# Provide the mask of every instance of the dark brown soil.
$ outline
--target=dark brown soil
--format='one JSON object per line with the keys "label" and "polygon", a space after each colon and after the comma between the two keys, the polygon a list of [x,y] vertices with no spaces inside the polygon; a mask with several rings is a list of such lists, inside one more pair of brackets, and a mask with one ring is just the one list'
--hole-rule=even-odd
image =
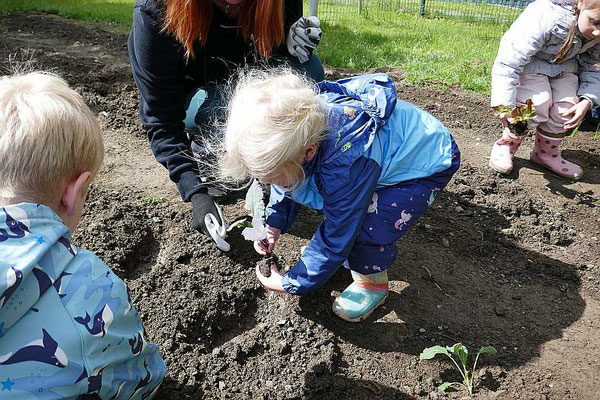
{"label": "dark brown soil", "polygon": [[263,276],[267,278],[271,276],[271,266],[273,261],[271,257],[267,257],[258,261],[257,264],[259,271]]}
{"label": "dark brown soil", "polygon": [[[515,172],[509,177],[498,176],[486,167],[490,148],[500,131],[500,124],[489,110],[487,97],[458,90],[404,86],[398,81],[399,96],[430,111],[451,129],[463,153],[463,165],[446,191],[399,244],[400,255],[390,274],[392,289],[387,303],[361,324],[349,324],[331,314],[331,300],[351,282],[348,272],[341,270],[324,288],[302,298],[266,292],[255,277],[255,267],[260,258],[238,233],[231,235],[232,252],[223,253],[191,228],[191,207],[183,203],[165,171],[153,158],[137,116],[138,94],[127,62],[126,35],[116,32],[113,26],[86,24],[47,15],[17,13],[0,17],[0,68],[7,69],[9,53],[14,65],[30,64],[59,73],[84,96],[101,120],[106,142],[106,163],[90,194],[83,220],[75,238],[77,244],[96,252],[127,282],[144,321],[148,339],[159,344],[169,369],[158,399],[238,398],[243,399],[367,399],[464,398],[464,391],[441,395],[434,390],[441,382],[460,378],[447,360],[418,361],[419,352],[434,344],[450,345],[461,340],[474,353],[481,345],[494,345],[499,354],[481,360],[476,399],[598,399],[598,375],[600,371],[600,143],[592,141],[592,133],[584,130],[566,142],[564,155],[585,167],[586,175],[580,183],[562,180],[533,165],[527,158],[532,143],[526,142],[517,155]],[[282,266],[293,266],[321,218],[305,209],[291,233],[283,236],[275,252]],[[223,206],[229,219],[245,214],[240,202]],[[167,198],[167,202],[144,205],[146,196]],[[346,74],[339,71],[328,71],[330,79]],[[402,73],[391,71],[400,80]]]}

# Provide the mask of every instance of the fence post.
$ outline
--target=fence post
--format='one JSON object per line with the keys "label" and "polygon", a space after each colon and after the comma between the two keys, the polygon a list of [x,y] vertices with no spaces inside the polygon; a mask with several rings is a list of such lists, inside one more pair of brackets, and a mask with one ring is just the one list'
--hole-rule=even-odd
{"label": "fence post", "polygon": [[361,15],[362,11],[362,0],[358,0],[358,14]]}
{"label": "fence post", "polygon": [[318,6],[318,0],[310,0],[309,3],[309,16],[317,16]]}
{"label": "fence post", "polygon": [[425,12],[425,8],[426,0],[421,0],[420,7],[419,16],[422,17],[423,17]]}

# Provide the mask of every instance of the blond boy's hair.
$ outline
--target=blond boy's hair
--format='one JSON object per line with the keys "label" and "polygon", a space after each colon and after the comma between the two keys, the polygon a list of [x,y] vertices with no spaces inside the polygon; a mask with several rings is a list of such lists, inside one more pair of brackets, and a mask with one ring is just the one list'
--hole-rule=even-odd
{"label": "blond boy's hair", "polygon": [[73,177],[85,171],[90,171],[94,177],[102,164],[104,152],[103,141],[97,120],[80,95],[70,88],[64,80],[52,74],[43,71],[0,77],[0,200],[18,199],[22,201],[42,202],[55,200],[65,180]]}
{"label": "blond boy's hair", "polygon": [[323,137],[327,122],[325,110],[318,97],[318,92],[314,83],[307,78],[287,68],[275,70],[256,70],[247,72],[241,76],[229,105],[228,118],[225,129],[224,151],[219,163],[223,176],[241,180],[250,176],[260,179],[268,178],[277,172],[296,177],[303,174],[301,166],[295,161],[309,142],[318,143]]}

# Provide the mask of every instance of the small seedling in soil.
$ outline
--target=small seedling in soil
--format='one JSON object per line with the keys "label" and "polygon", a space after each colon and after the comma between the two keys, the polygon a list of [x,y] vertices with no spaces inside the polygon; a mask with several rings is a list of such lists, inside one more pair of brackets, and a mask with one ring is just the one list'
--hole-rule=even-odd
{"label": "small seedling in soil", "polygon": [[168,201],[168,199],[167,198],[151,196],[144,196],[140,201],[140,205],[144,207],[146,207],[157,204],[163,203]]}
{"label": "small seedling in soil", "polygon": [[[597,140],[600,139],[600,122],[596,127],[593,137],[592,136],[593,140]],[[575,137],[579,130],[582,123],[583,123],[583,118],[579,123],[573,130],[570,135],[570,137]]]}
{"label": "small seedling in soil", "polygon": [[[466,346],[462,345],[462,343],[456,343],[455,345],[450,347],[448,346],[444,347],[438,345],[424,349],[420,355],[420,361],[432,359],[434,357],[439,354],[445,355],[451,359],[463,378],[463,382],[445,382],[438,387],[439,391],[443,392],[450,387],[454,386],[459,387],[464,387],[472,396],[474,387],[473,383],[474,375],[478,359],[481,354],[489,355],[493,355],[497,352],[495,348],[491,346],[487,346],[481,347],[476,356],[471,372],[469,373],[467,366],[468,351]],[[455,357],[460,361],[460,366],[455,359]]]}
{"label": "small seedling in soil", "polygon": [[[271,266],[274,261],[274,257],[271,253],[267,253],[267,255],[263,257],[264,258],[257,263],[260,272],[263,276],[267,278],[271,276]],[[260,241],[266,248],[268,248],[269,244],[266,238]]]}
{"label": "small seedling in soil", "polygon": [[523,135],[527,130],[527,121],[535,117],[537,115],[531,99],[526,99],[526,105],[516,106],[512,110],[502,105],[498,106],[494,108],[496,115],[503,117],[508,114],[509,128],[511,132],[519,136]]}
{"label": "small seedling in soil", "polygon": [[234,222],[229,226],[228,231],[232,230],[233,228],[244,227],[242,234],[246,240],[253,241],[259,241],[266,238],[265,213],[265,208],[262,189],[258,181],[254,180],[247,192],[245,200],[245,209],[249,211],[249,215],[253,219],[248,222],[247,217]]}
{"label": "small seedling in soil", "polygon": [[[245,218],[231,224],[228,231],[235,227],[244,227],[242,234],[246,240],[255,241],[260,241],[266,248],[270,247],[266,238],[265,213],[265,207],[263,199],[263,191],[258,181],[254,180],[247,192],[245,202],[245,207],[252,219],[251,223]],[[268,278],[271,274],[271,265],[275,262],[272,254],[269,253],[264,257],[257,264],[262,275]]]}

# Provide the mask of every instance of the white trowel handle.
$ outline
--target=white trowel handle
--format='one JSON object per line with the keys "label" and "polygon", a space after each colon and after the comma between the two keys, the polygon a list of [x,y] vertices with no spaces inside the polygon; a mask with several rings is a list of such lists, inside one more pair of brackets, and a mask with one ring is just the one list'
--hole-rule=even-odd
{"label": "white trowel handle", "polygon": [[230,245],[224,240],[227,234],[227,224],[224,218],[220,207],[216,205],[222,225],[218,221],[214,215],[210,213],[206,215],[204,220],[206,228],[210,235],[213,240],[219,249],[225,252],[230,251]]}

